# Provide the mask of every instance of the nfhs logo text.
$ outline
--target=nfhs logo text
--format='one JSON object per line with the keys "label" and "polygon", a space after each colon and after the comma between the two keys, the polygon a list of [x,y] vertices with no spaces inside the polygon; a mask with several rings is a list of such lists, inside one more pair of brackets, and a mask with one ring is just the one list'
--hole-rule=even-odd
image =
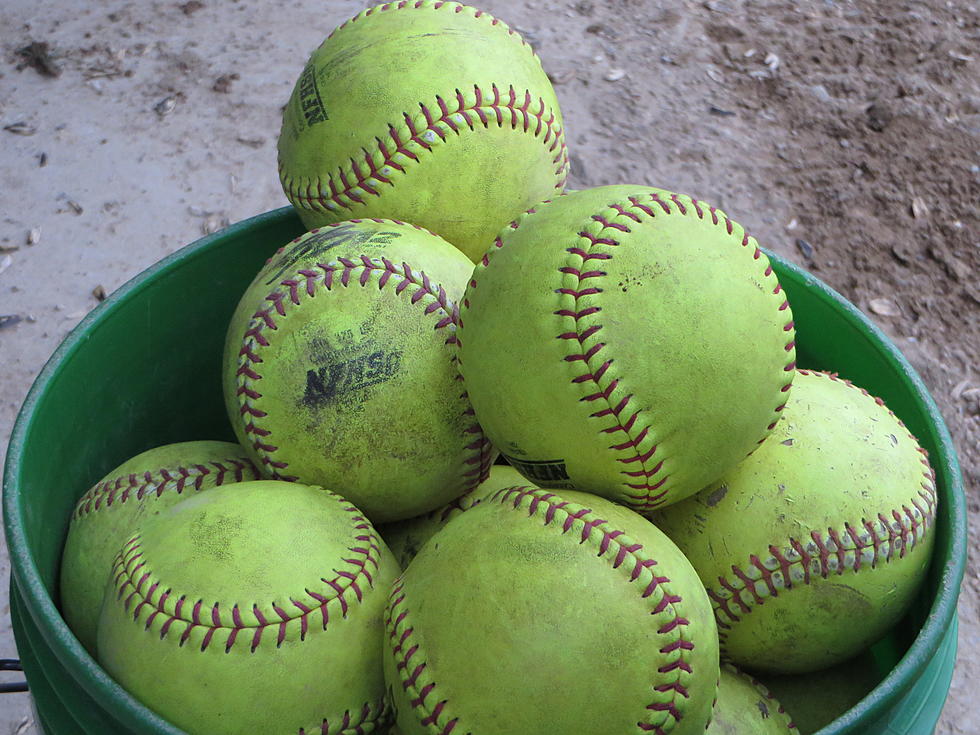
{"label": "nfhs logo text", "polygon": [[309,407],[314,408],[328,403],[376,384],[388,381],[398,373],[400,366],[401,351],[388,352],[378,350],[369,354],[349,357],[316,369],[308,370],[305,390],[302,402]]}

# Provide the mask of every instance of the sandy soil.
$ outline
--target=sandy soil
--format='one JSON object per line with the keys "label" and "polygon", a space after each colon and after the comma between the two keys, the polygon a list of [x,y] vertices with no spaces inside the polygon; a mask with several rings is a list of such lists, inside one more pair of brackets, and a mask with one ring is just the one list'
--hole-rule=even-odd
{"label": "sandy soil", "polygon": [[[658,3],[639,0],[487,0],[480,5],[521,31],[536,48],[556,85],[566,121],[574,188],[610,183],[650,184],[695,195],[721,206],[775,252],[808,268],[870,314],[914,363],[942,409],[960,453],[973,529],[980,511],[980,295],[977,203],[980,199],[980,15],[969,2],[871,2],[763,0]],[[333,27],[364,7],[364,3],[335,0],[266,3],[256,0],[165,2],[7,0],[0,9],[0,411],[0,460],[20,401],[43,363],[67,332],[106,294],[160,258],[215,228],[285,204],[276,175],[275,145],[282,107],[308,55]],[[961,599],[960,653],[953,687],[938,733],[980,732],[971,691],[978,680],[980,566],[973,550]],[[27,695],[5,695],[0,710],[0,732],[25,733],[33,728]],[[15,655],[6,597],[6,553],[0,555],[0,657]],[[44,43],[58,73],[37,61],[43,54],[18,53],[33,42]]]}

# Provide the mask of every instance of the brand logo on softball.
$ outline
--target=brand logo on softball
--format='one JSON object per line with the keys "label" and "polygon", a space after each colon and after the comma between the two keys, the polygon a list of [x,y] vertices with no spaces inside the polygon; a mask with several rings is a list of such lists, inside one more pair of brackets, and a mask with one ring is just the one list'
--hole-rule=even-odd
{"label": "brand logo on softball", "polygon": [[311,408],[317,408],[359,392],[370,386],[389,381],[399,372],[401,351],[387,352],[383,350],[377,350],[368,354],[354,356],[350,355],[337,355],[339,359],[322,367],[307,371],[305,391],[302,400],[303,404]]}
{"label": "brand logo on softball", "polygon": [[560,460],[533,461],[520,459],[504,455],[509,464],[541,487],[562,488],[572,488],[573,484],[569,480],[564,461]]}
{"label": "brand logo on softball", "polygon": [[298,97],[300,106],[308,127],[329,119],[317,87],[314,66],[311,62],[303,71],[298,82]]}

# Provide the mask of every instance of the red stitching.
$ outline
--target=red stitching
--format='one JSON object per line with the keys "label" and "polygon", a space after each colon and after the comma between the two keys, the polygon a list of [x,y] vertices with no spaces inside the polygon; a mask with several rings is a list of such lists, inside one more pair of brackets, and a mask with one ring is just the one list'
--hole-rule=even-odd
{"label": "red stitching", "polygon": [[[590,219],[601,224],[603,229],[614,229],[626,233],[630,233],[631,231],[629,227],[620,223],[611,222],[601,215],[597,214],[593,214]],[[619,243],[615,241],[615,245],[619,246]]]}
{"label": "red stitching", "polygon": [[101,481],[95,485],[77,502],[73,515],[73,521],[95,512],[110,507],[115,503],[124,503],[134,496],[138,501],[152,492],[159,498],[164,492],[171,491],[181,494],[190,480],[195,490],[200,490],[206,477],[213,476],[215,487],[230,482],[240,482],[246,479],[259,479],[260,473],[248,458],[229,458],[224,460],[184,467],[165,468],[152,471],[147,470],[140,474],[133,473]]}
{"label": "red stitching", "polygon": [[157,595],[161,583],[157,579],[144,594],[141,587],[153,576],[143,556],[140,534],[134,535],[116,558],[113,568],[113,582],[116,589],[116,600],[123,600],[124,609],[138,622],[143,608],[151,610],[143,628],[147,630],[158,614],[166,617],[160,632],[160,639],[167,637],[174,623],[185,623],[178,643],[182,647],[190,638],[195,628],[204,628],[201,650],[207,650],[216,631],[228,631],[224,646],[226,652],[231,650],[243,631],[252,631],[249,650],[254,653],[265,629],[275,627],[277,636],[275,645],[281,646],[285,639],[288,624],[299,622],[301,629],[301,640],[305,639],[311,617],[318,614],[324,631],[330,620],[328,605],[332,602],[340,603],[342,617],[346,617],[349,605],[346,596],[351,591],[360,602],[363,594],[359,584],[362,576],[373,589],[374,579],[371,568],[378,569],[381,552],[378,538],[371,525],[357,508],[338,496],[334,496],[343,510],[351,514],[355,544],[347,550],[358,556],[342,560],[356,568],[356,572],[333,570],[336,576],[319,580],[335,593],[331,596],[322,595],[308,589],[304,592],[317,603],[312,605],[289,599],[299,613],[291,613],[272,602],[272,607],[278,619],[269,620],[255,604],[250,611],[257,623],[248,625],[243,620],[237,603],[223,617],[218,602],[213,603],[209,612],[205,614],[203,599],[192,603],[189,617],[184,614],[185,603],[190,604],[184,595],[178,600],[172,613],[167,613],[166,602],[171,593],[170,588]]}
{"label": "red stitching", "polygon": [[334,720],[332,726],[330,720],[324,718],[321,723],[308,729],[301,727],[296,735],[313,735],[317,733],[321,735],[364,735],[369,732],[373,732],[389,718],[389,705],[383,697],[372,703],[365,703],[355,717],[350,710],[346,710],[339,721]]}
{"label": "red stitching", "polygon": [[[573,297],[576,308],[555,310],[555,315],[571,317],[575,320],[575,329],[558,335],[558,339],[577,340],[579,349],[564,357],[567,362],[581,361],[585,363],[585,371],[573,377],[570,382],[577,384],[588,382],[596,383],[598,390],[580,399],[589,402],[599,400],[610,401],[620,381],[614,378],[605,388],[601,383],[613,360],[598,358],[598,365],[589,364],[606,345],[603,341],[586,348],[586,342],[602,329],[600,324],[593,324],[583,329],[578,324],[583,317],[600,312],[602,308],[594,305],[579,309],[579,298],[602,293],[601,287],[594,286],[583,288],[582,283],[587,279],[597,279],[607,275],[605,270],[586,270],[573,264],[558,268],[560,273],[576,277],[579,287],[555,289],[557,293]],[[627,441],[611,444],[609,448],[617,452],[630,451],[631,456],[616,460],[625,464],[638,462],[642,465],[652,457],[657,447],[656,442],[644,453],[639,446],[648,436],[650,427],[644,426],[634,436],[633,427],[639,415],[639,410],[627,411],[634,396],[629,393],[614,406],[610,405],[591,414],[593,418],[614,416],[617,424],[600,430],[604,433],[624,432]],[[599,232],[594,233],[584,230],[578,233],[584,240],[583,245],[565,249],[572,257],[580,260],[583,266],[590,260],[610,260],[614,254],[606,249],[615,249],[621,243],[609,231],[631,232],[628,225],[612,221],[599,213],[590,218],[601,225]],[[633,506],[645,510],[655,507],[664,501],[668,491],[659,491],[668,477],[651,482],[650,477],[658,473],[664,465],[661,460],[652,471],[645,468],[639,472],[628,469],[621,470],[628,477],[644,476],[646,482],[623,482],[628,489],[642,491],[626,494]],[[634,208],[653,217],[653,210],[641,203],[637,197],[629,197],[632,208],[613,203],[609,208],[635,222],[643,221]],[[656,197],[650,199],[670,211],[664,203]]]}
{"label": "red stitching", "polygon": [[[404,604],[405,598],[402,581],[400,577],[391,590],[386,618],[386,628],[398,672],[407,674],[402,681],[403,690],[410,695],[410,703],[413,708],[420,711],[422,724],[428,727],[435,725],[448,700],[440,700],[431,708],[426,701],[437,687],[436,682],[429,682],[420,689],[416,686],[420,675],[426,670],[427,663],[423,661],[414,665],[412,661],[419,649],[419,644],[408,645],[414,630],[411,626],[402,627],[410,612]],[[450,718],[438,732],[442,735],[447,735],[453,731],[459,718]]]}
{"label": "red stitching", "polygon": [[[640,452],[639,445],[647,435],[649,427],[644,427],[639,435],[633,436],[633,426],[639,416],[639,411],[625,412],[633,396],[629,394],[615,406],[593,413],[593,417],[615,416],[618,424],[601,431],[607,433],[623,430],[629,440],[610,446],[613,451],[635,451],[634,456],[617,460],[623,464],[645,463],[653,456],[657,448],[656,442],[645,454]],[[625,483],[627,487],[636,492],[627,495],[631,503],[643,510],[655,508],[667,500],[669,489],[663,487],[669,478],[669,474],[661,478],[656,478],[665,465],[662,459],[652,470],[624,471],[627,476],[644,479],[644,482]],[[636,210],[650,217],[658,217],[658,211],[668,215],[675,213],[671,203],[682,216],[688,212],[682,198],[676,194],[670,194],[668,203],[656,192],[649,192],[641,196],[628,196],[633,211],[620,204],[609,205],[612,210],[636,222],[643,221]],[[591,218],[602,225],[603,230],[596,235],[585,231],[578,233],[588,242],[587,246],[567,249],[569,253],[582,259],[583,265],[587,258],[597,255],[591,251],[596,246],[616,247],[619,243],[615,238],[604,236],[606,228],[629,232],[629,227],[621,223],[611,222],[601,215],[595,215]],[[784,348],[790,357],[783,371],[790,373],[794,370],[795,341],[793,337],[793,328],[791,322],[783,328],[790,338]],[[734,234],[734,224],[729,218],[720,216],[715,208],[709,207],[708,213],[714,226],[723,221],[727,234]],[[607,360],[596,370],[573,378],[573,382],[583,382],[589,378],[600,379],[610,364]],[[597,287],[592,289],[559,289],[559,293],[572,296],[577,300],[581,296],[601,292]],[[699,218],[705,218],[704,209],[698,200],[690,198],[690,203]],[[585,314],[579,311],[567,309],[555,314],[574,317],[577,323]],[[595,400],[600,397],[609,398],[613,390],[607,388],[582,400]],[[580,344],[595,334],[596,328],[580,334]],[[568,265],[560,272],[574,275],[575,269]],[[773,277],[772,267],[767,267],[763,277]],[[604,260],[611,258],[613,253],[599,251]],[[740,243],[745,246],[751,242],[746,233]],[[791,380],[781,388],[781,392],[789,391]],[[567,339],[576,333],[568,332],[559,336]],[[784,311],[789,306],[785,300],[779,309]],[[601,271],[588,271],[592,278]],[[778,283],[772,293],[778,294],[780,290]],[[776,414],[782,409],[782,405],[774,409]],[[592,306],[597,312],[601,307]]]}
{"label": "red stitching", "polygon": [[[459,306],[450,301],[443,287],[434,285],[423,271],[414,272],[408,263],[397,265],[385,258],[380,258],[381,266],[365,254],[355,259],[338,258],[337,263],[317,264],[315,269],[300,269],[297,273],[304,280],[285,279],[265,299],[272,307],[258,309],[253,316],[239,352],[239,366],[236,372],[241,416],[249,415],[253,419],[244,425],[245,436],[251,437],[252,447],[270,470],[273,479],[296,481],[298,477],[284,473],[289,463],[272,458],[279,447],[268,440],[271,434],[270,430],[257,425],[256,419],[266,418],[267,413],[251,404],[263,396],[256,384],[263,378],[258,366],[262,364],[261,348],[270,345],[263,332],[277,329],[277,317],[286,316],[286,303],[301,305],[300,292],[312,298],[320,287],[329,291],[338,286],[351,287],[351,279],[362,288],[368,283],[372,274],[380,273],[378,281],[379,290],[394,283],[395,293],[401,294],[410,286],[414,287],[409,293],[410,302],[416,304],[428,295],[432,300],[422,308],[425,315],[435,315],[438,319],[433,329],[442,329],[459,323]],[[472,418],[464,432],[477,435],[475,439],[463,447],[470,452],[463,462],[469,467],[462,475],[461,495],[473,490],[487,475],[495,452],[468,406],[463,413]],[[372,219],[372,221],[404,224],[396,220]],[[446,339],[447,344],[455,343],[455,333]],[[335,223],[324,227],[342,226],[346,223]],[[454,354],[452,361],[455,366],[458,360]],[[348,220],[356,223],[364,220]]]}
{"label": "red stitching", "polygon": [[[493,101],[485,101],[483,92],[478,85],[473,85],[475,101],[468,105],[459,90],[455,90],[453,107],[440,95],[435,95],[435,111],[421,101],[418,108],[426,125],[419,127],[408,112],[402,114],[409,133],[408,139],[427,151],[431,150],[432,142],[425,139],[425,133],[435,134],[441,142],[446,140],[445,126],[458,135],[460,129],[453,116],[460,115],[469,129],[474,129],[473,113],[484,127],[489,127],[490,119],[484,110],[491,110],[498,126],[503,127],[505,118],[509,115],[512,129],[516,129],[520,118],[522,130],[538,138],[542,129],[546,132],[542,141],[555,156],[552,163],[556,166],[556,191],[563,187],[568,168],[566,145],[563,132],[553,111],[545,121],[546,106],[542,97],[538,98],[537,110],[531,110],[532,100],[530,90],[525,90],[523,103],[517,104],[518,94],[512,85],[508,86],[504,99],[496,84],[492,84]],[[405,146],[394,126],[389,123],[387,133],[396,149],[392,152],[379,137],[374,136],[381,162],[375,163],[372,153],[362,146],[364,172],[355,157],[350,159],[353,181],[349,180],[343,167],[327,179],[329,194],[312,182],[298,184],[287,174],[283,161],[279,161],[280,178],[288,199],[298,206],[311,209],[354,208],[348,200],[358,204],[366,203],[357,192],[362,191],[374,196],[380,196],[381,192],[367,182],[374,180],[392,185],[381,169],[387,166],[403,171],[393,156],[400,153],[417,162],[419,157]],[[534,129],[530,130],[532,117],[536,122]],[[336,186],[335,175],[342,186]]]}
{"label": "red stitching", "polygon": [[[612,562],[613,569],[620,568],[629,558],[634,562],[627,581],[636,582],[644,571],[650,571],[652,579],[641,592],[641,598],[647,598],[656,593],[660,593],[660,599],[654,608],[653,614],[667,613],[672,618],[660,627],[658,632],[671,633],[691,624],[672,607],[683,601],[681,597],[661,588],[672,581],[667,577],[658,575],[652,571],[657,564],[656,560],[638,556],[643,549],[642,544],[624,542],[622,529],[609,529],[607,520],[592,516],[592,510],[584,507],[572,513],[568,508],[568,503],[549,491],[528,487],[514,487],[499,490],[484,500],[485,503],[495,502],[518,509],[527,501],[528,517],[539,516],[546,526],[558,521],[563,534],[572,531],[577,520],[583,525],[579,534],[580,544],[592,539],[593,531],[598,534],[598,557],[604,556],[614,547],[617,553]],[[659,651],[664,654],[676,654],[677,659],[657,669],[661,673],[681,672],[693,673],[685,652],[694,650],[694,643],[685,639],[681,630],[678,639],[664,645]],[[665,712],[678,721],[683,717],[676,705],[679,696],[687,699],[690,695],[678,677],[674,682],[653,685],[657,692],[672,691],[676,695],[670,703],[653,703],[645,708],[651,711]],[[637,726],[643,731],[661,732],[662,725],[638,722]],[[547,506],[543,515],[539,512],[541,504]],[[564,519],[558,518],[559,513],[564,513]]]}
{"label": "red stitching", "polygon": [[627,217],[638,223],[642,221],[640,217],[626,208],[619,204],[610,204],[610,208],[616,211],[619,215]]}

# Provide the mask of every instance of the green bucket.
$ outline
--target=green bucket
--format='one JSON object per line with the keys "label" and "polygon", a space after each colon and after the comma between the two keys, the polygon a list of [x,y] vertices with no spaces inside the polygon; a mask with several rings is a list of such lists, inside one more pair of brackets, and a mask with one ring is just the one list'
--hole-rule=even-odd
{"label": "green bucket", "polygon": [[[60,616],[57,600],[59,561],[71,511],[78,497],[113,467],[141,451],[165,443],[198,439],[234,439],[223,406],[220,364],[226,325],[243,290],[274,250],[304,231],[290,207],[244,221],[191,244],[133,279],[87,316],[64,341],[37,378],[16,421],[8,452],[3,483],[4,524],[11,558],[11,615],[18,648],[42,726],[47,733],[176,733],[181,732],[133,699],[108,676],[79,644]],[[966,517],[961,475],[947,429],[923,383],[893,344],[857,309],[810,274],[769,255],[795,312],[800,366],[835,371],[884,399],[927,449],[936,472],[940,497],[935,558],[925,585],[910,613],[874,651],[884,679],[865,699],[822,730],[819,735],[926,735],[934,730],[948,691],[956,653],[956,604],[966,557]]]}

